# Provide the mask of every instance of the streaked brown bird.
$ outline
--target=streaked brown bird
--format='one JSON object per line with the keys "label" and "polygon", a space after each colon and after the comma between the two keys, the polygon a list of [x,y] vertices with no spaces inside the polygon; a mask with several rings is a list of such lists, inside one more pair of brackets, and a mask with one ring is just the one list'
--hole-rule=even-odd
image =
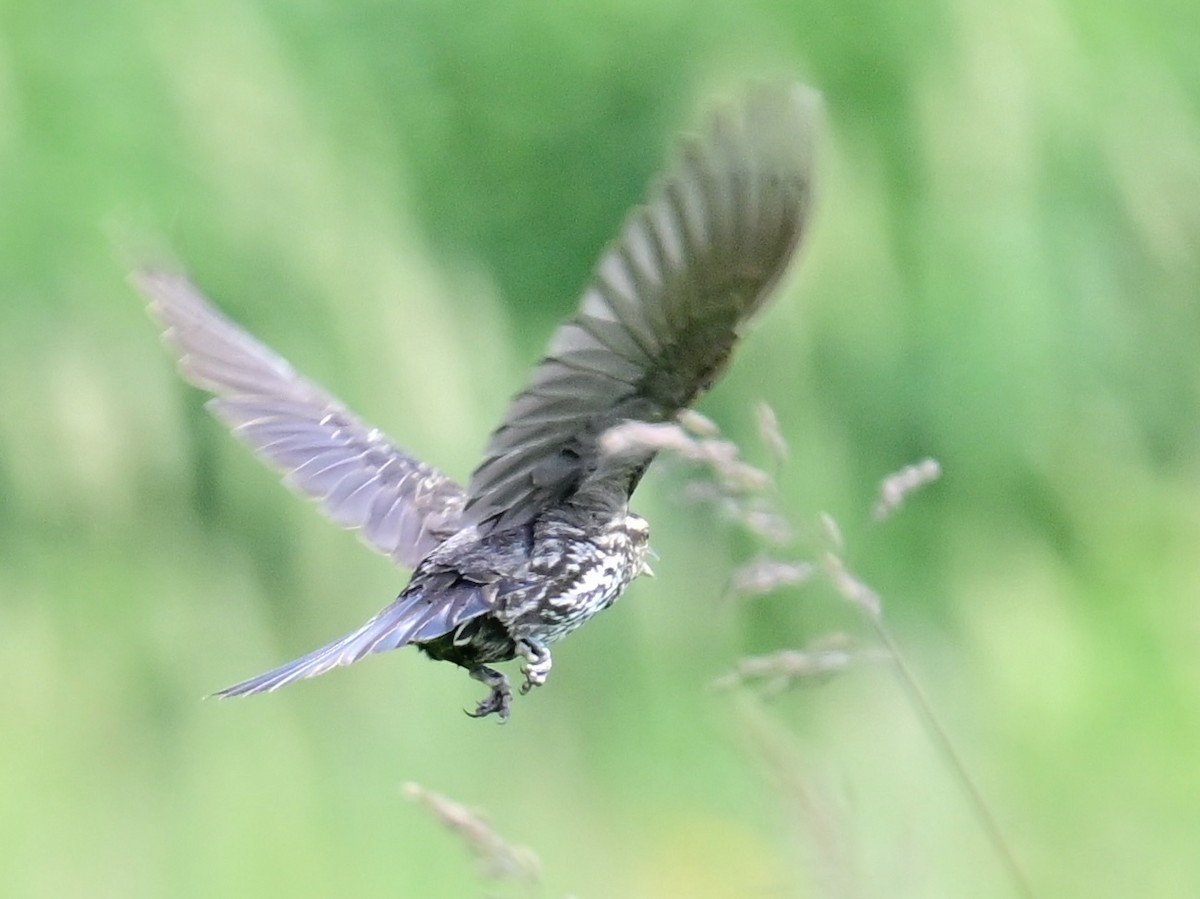
{"label": "streaked brown bird", "polygon": [[649,447],[604,452],[599,438],[610,428],[629,421],[659,423],[671,420],[717,379],[748,319],[767,302],[801,240],[809,210],[817,94],[795,84],[754,88],[735,106],[718,110],[701,138],[686,139],[674,165],[627,220],[620,238],[604,252],[575,315],[558,329],[524,390],[512,402],[465,489],[436,469],[409,455],[217,311],[184,276],[146,269],[133,275],[189,382],[215,395],[208,407],[249,447],[286,474],[286,482],[316,500],[335,523],[358,530],[365,541],[414,573],[397,599],[357,630],[290,663],[218,692],[225,697],[265,692],[412,643],[432,658],[454,662],[491,689],[472,714],[508,717],[512,694],[506,677],[490,664],[522,657],[523,693],[545,682],[552,663],[549,646],[613,603],[635,577],[647,571],[648,523],[628,509],[628,500],[655,454]]}

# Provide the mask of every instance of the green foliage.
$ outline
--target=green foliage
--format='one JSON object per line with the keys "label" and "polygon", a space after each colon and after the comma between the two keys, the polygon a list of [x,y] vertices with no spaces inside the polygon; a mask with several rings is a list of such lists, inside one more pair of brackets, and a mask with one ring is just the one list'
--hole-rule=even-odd
{"label": "green foliage", "polygon": [[[1041,896],[1188,896],[1200,893],[1200,617],[1200,62],[1200,8],[1158,0],[1140,4],[773,2],[216,2],[167,4],[120,0],[102,5],[9,3],[0,8],[0,575],[0,894],[13,896],[480,895],[466,852],[399,793],[408,780],[488,811],[498,830],[541,855],[548,896],[1009,896],[1008,885],[959,792],[886,668],[864,665],[818,689],[798,688],[763,708],[706,690],[740,655],[784,648],[854,620],[831,591],[810,586],[734,608],[719,601],[728,574],[754,547],[678,501],[679,476],[652,474],[635,504],[654,526],[658,576],[561,646],[549,686],[518,702],[506,728],[465,718],[479,685],[407,652],[245,703],[197,702],[199,696],[304,651],[358,624],[397,593],[404,578],[291,495],[199,410],[201,396],[180,384],[124,277],[129,259],[175,255],[226,310],[410,449],[464,479],[504,405],[671,143],[706,99],[751,78],[792,73],[825,92],[829,123],[818,212],[800,270],[702,408],[749,449],[755,446],[753,401],[770,401],[792,446],[780,487],[793,513],[830,510],[847,526],[854,570],[871,583]],[[882,475],[931,454],[947,474],[883,528],[862,529]]]}

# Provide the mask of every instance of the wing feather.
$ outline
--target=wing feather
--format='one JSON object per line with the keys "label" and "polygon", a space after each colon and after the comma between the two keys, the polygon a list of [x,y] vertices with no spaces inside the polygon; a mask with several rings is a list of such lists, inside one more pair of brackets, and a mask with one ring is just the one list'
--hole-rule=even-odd
{"label": "wing feather", "polygon": [[396,447],[385,435],[361,422],[336,399],[294,371],[287,362],[218,312],[184,276],[158,271],[140,271],[133,280],[149,299],[149,311],[164,329],[164,340],[177,353],[181,373],[189,382],[216,395],[207,407],[256,453],[284,473],[286,483],[320,503],[324,513],[338,525],[358,530],[363,540],[405,567],[414,567],[457,528],[466,497],[460,485]]}
{"label": "wing feather", "polygon": [[272,692],[297,680],[315,677],[335,668],[352,664],[369,654],[396,649],[415,641],[427,641],[451,632],[460,625],[489,611],[486,587],[463,580],[447,592],[428,599],[420,592],[400,597],[358,629],[318,649],[277,668],[222,690],[214,695],[222,698]]}
{"label": "wing feather", "polygon": [[619,239],[603,253],[575,316],[554,334],[546,355],[492,437],[469,484],[466,518],[484,531],[527,522],[546,506],[586,493],[589,501],[624,502],[653,455],[649,451],[616,459],[602,459],[597,442],[606,429],[627,420],[658,422],[672,419],[716,379],[748,319],[763,305],[788,266],[804,230],[810,205],[814,131],[819,101],[815,93],[800,85],[781,85],[753,90],[738,107],[717,111],[702,139],[684,140],[675,166],[652,193],[648,204],[632,212]]}

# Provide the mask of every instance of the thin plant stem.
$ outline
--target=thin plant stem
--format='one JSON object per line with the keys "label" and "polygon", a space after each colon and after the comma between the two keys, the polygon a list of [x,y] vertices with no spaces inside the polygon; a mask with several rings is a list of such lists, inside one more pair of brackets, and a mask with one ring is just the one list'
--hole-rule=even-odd
{"label": "thin plant stem", "polygon": [[867,614],[878,637],[895,664],[901,684],[924,724],[931,739],[949,765],[979,819],[980,823],[1009,877],[1016,893],[1025,899],[1035,899],[1035,894],[991,808],[933,708],[931,701],[921,686],[900,648],[879,614]]}

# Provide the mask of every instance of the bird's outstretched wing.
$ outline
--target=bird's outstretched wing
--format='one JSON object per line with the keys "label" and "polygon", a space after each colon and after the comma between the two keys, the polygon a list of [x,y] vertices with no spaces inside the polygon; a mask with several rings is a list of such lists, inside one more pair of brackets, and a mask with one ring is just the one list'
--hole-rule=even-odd
{"label": "bird's outstretched wing", "polygon": [[808,88],[795,84],[754,89],[736,108],[719,110],[702,138],[685,142],[676,164],[652,192],[650,202],[632,213],[620,238],[605,251],[574,318],[559,328],[524,391],[515,398],[469,483],[466,519],[488,531],[528,521],[544,507],[567,499],[582,489],[609,502],[625,501],[654,453],[605,459],[597,446],[602,432],[624,421],[660,422],[670,420],[716,380],[745,322],[761,307],[784,272],[801,238],[810,204],[814,129],[820,97]]}
{"label": "bird's outstretched wing", "polygon": [[286,474],[285,481],[320,503],[325,514],[338,525],[357,530],[366,542],[406,567],[413,567],[457,528],[466,497],[461,487],[442,473],[399,450],[383,433],[364,424],[333,397],[300,375],[283,359],[218,312],[184,276],[157,271],[135,272],[133,280],[149,299],[149,311],[164,329],[164,341],[177,353],[181,373],[190,383],[215,394],[208,407],[252,450]]}
{"label": "bird's outstretched wing", "polygon": [[494,588],[463,580],[429,598],[420,591],[404,594],[357,630],[327,645],[275,669],[215,693],[222,698],[271,692],[297,680],[318,676],[336,667],[352,664],[370,653],[397,649],[409,643],[428,641],[452,632],[459,625],[492,610],[487,598]]}

